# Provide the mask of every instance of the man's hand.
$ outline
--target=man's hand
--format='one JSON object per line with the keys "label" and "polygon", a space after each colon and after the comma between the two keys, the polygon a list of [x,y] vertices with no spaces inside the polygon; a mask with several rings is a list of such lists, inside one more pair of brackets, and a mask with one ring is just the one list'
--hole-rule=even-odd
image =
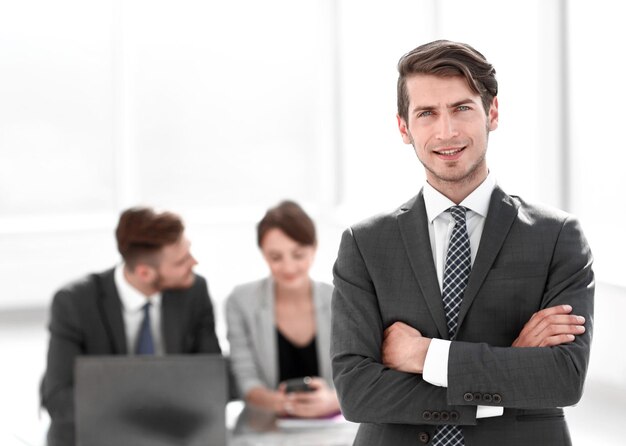
{"label": "man's hand", "polygon": [[382,361],[384,365],[398,371],[413,373],[422,373],[425,359],[431,339],[422,336],[420,332],[414,328],[402,322],[395,322],[384,331],[384,337],[382,347]]}
{"label": "man's hand", "polygon": [[580,335],[586,331],[584,326],[585,320],[583,316],[570,315],[572,308],[570,305],[559,305],[557,306],[548,308],[535,313],[525,325],[517,339],[512,344],[513,347],[547,347],[554,346],[574,341],[576,335]]}

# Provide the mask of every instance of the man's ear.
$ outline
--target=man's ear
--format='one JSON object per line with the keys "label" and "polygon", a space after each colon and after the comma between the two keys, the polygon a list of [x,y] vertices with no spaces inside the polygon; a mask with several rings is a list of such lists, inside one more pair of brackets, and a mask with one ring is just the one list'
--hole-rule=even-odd
{"label": "man's ear", "polygon": [[397,118],[398,128],[402,137],[404,143],[407,144],[412,144],[412,139],[409,133],[408,125],[407,124],[404,118],[402,118],[398,113],[396,116]]}
{"label": "man's ear", "polygon": [[134,270],[133,274],[142,282],[148,284],[153,283],[157,275],[156,267],[150,265],[146,263],[137,263]]}
{"label": "man's ear", "polygon": [[498,110],[498,101],[497,97],[494,97],[491,104],[488,115],[488,127],[489,131],[497,130],[498,124],[499,113]]}

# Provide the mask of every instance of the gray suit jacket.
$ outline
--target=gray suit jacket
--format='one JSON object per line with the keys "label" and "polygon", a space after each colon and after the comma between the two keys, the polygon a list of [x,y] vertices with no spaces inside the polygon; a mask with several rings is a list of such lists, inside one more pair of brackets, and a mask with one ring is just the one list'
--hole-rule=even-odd
{"label": "gray suit jacket", "polygon": [[[270,277],[260,280],[237,286],[228,298],[226,304],[226,315],[228,326],[228,338],[230,345],[230,363],[241,397],[245,396],[251,388],[258,386],[274,389],[279,385],[277,344],[274,311],[274,283]],[[330,356],[330,305],[332,294],[332,285],[320,282],[313,282],[313,293],[317,330],[316,336],[319,370],[321,375],[332,387]]]}
{"label": "gray suit jacket", "polygon": [[[48,436],[48,445],[70,446],[74,444],[74,406],[73,402],[74,360],[78,355],[127,355],[127,344],[121,303],[114,280],[114,269],[90,275],[63,288],[54,295],[49,322],[50,338],[46,370],[41,387],[41,402],[51,415],[51,424]],[[165,351],[169,354],[204,353],[221,353],[214,327],[214,316],[205,279],[197,275],[193,286],[187,290],[163,291],[161,304],[162,332]]]}
{"label": "gray suit jacket", "polygon": [[[594,282],[591,253],[577,221],[562,211],[528,204],[496,187],[493,193],[480,244],[460,310],[457,340],[452,342],[449,355],[448,388],[436,387],[424,381],[421,374],[410,374],[389,369],[381,364],[382,331],[396,321],[402,321],[419,330],[426,337],[448,339],[446,321],[429,239],[427,218],[422,193],[391,214],[379,216],[354,226],[344,233],[334,270],[335,288],[332,305],[332,357],[334,378],[344,416],[361,424],[355,445],[412,445],[429,442],[438,424],[462,424],[467,445],[554,446],[571,444],[561,407],[574,404],[580,399],[588,364],[592,330]],[[571,304],[574,314],[586,317],[586,333],[571,343],[550,348],[514,348],[510,346],[535,311],[558,304]],[[476,405],[504,406],[504,416],[476,419]]]}

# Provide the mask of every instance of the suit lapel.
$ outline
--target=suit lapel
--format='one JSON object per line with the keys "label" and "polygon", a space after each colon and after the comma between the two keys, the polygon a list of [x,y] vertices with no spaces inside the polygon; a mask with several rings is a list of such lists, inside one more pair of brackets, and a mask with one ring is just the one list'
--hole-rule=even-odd
{"label": "suit lapel", "polygon": [[255,315],[256,323],[255,335],[258,338],[254,341],[258,347],[259,353],[259,359],[262,363],[262,369],[267,371],[267,380],[274,385],[278,383],[279,376],[275,318],[274,309],[274,298],[275,294],[274,287],[274,281],[270,278],[266,278],[262,284],[262,294],[259,300],[259,308]]}
{"label": "suit lapel", "polygon": [[168,354],[185,353],[182,348],[183,344],[182,340],[181,323],[182,318],[181,309],[181,305],[182,299],[177,298],[175,291],[163,291],[161,299],[161,334],[163,341],[164,353]]}
{"label": "suit lapel", "polygon": [[320,284],[316,282],[312,282],[313,292],[313,298],[315,309],[317,354],[318,362],[318,371],[321,377],[328,377],[332,375],[331,365],[329,359],[329,354],[328,347],[330,344],[330,330],[326,321],[330,321],[331,317],[328,302],[323,299],[321,293]]}
{"label": "suit lapel", "polygon": [[519,205],[515,202],[496,185],[492,194],[488,213],[482,233],[479,247],[464,295],[459,314],[458,324],[461,328],[464,319],[504,243],[511,227],[517,216]]}
{"label": "suit lapel", "polygon": [[127,348],[125,328],[122,313],[122,304],[114,280],[114,270],[110,270],[99,277],[101,288],[101,299],[103,314],[103,323],[107,330],[107,334],[114,349],[112,353],[119,354],[127,354]]}
{"label": "suit lapel", "polygon": [[429,234],[427,217],[422,190],[414,199],[401,208],[398,218],[398,223],[402,239],[406,249],[410,264],[433,319],[438,329],[440,338],[449,339],[444,309],[433,258]]}

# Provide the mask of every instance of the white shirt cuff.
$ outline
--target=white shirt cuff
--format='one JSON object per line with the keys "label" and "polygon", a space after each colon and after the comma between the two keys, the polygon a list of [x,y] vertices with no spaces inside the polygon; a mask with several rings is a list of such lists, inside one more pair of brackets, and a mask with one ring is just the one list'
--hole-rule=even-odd
{"label": "white shirt cuff", "polygon": [[447,387],[448,383],[448,360],[451,341],[433,338],[426,354],[423,371],[423,379],[434,386]]}
{"label": "white shirt cuff", "polygon": [[[433,338],[431,342],[425,358],[423,373],[423,379],[430,384],[441,387],[448,387],[448,364],[449,352],[451,341]],[[503,416],[503,407],[495,406],[477,406],[476,418],[486,418],[499,416]]]}
{"label": "white shirt cuff", "polygon": [[497,406],[477,406],[476,418],[485,418],[501,416],[503,415],[503,407]]}

